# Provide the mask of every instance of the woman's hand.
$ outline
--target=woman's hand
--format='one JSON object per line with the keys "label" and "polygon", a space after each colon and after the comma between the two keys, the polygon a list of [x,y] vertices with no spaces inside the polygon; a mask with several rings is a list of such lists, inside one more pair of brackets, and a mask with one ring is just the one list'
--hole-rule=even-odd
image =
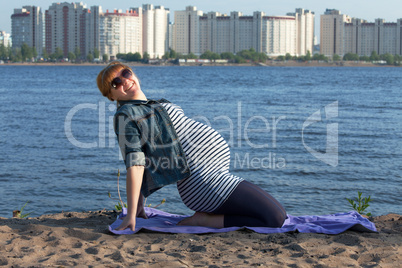
{"label": "woman's hand", "polygon": [[144,171],[144,166],[133,166],[127,169],[126,189],[127,193],[127,214],[124,218],[123,221],[119,227],[114,230],[118,231],[123,230],[128,228],[133,231],[135,230],[136,222],[137,210],[138,206],[142,208],[139,212],[140,216],[146,216],[143,210],[143,198],[140,193]]}
{"label": "woman's hand", "polygon": [[132,231],[136,230],[135,229],[136,221],[135,215],[134,217],[128,215],[124,217],[123,221],[120,225],[120,226],[115,229],[117,231],[124,230],[128,228]]}

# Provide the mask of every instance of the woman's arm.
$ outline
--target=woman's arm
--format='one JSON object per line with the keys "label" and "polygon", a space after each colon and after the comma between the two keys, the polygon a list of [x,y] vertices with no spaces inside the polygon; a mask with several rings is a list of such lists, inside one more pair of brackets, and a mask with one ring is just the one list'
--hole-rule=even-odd
{"label": "woman's arm", "polygon": [[116,230],[123,230],[127,228],[133,230],[135,229],[138,204],[144,171],[144,166],[132,166],[127,169],[126,189],[127,193],[127,215],[124,219],[122,223]]}

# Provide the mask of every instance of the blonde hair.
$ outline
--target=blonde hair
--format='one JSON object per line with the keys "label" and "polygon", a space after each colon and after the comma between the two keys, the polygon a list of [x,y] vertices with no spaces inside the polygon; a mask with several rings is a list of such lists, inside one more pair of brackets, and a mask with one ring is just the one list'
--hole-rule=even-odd
{"label": "blonde hair", "polygon": [[114,75],[120,71],[124,69],[129,69],[133,74],[136,78],[136,76],[132,69],[128,66],[118,61],[113,61],[100,72],[97,77],[96,82],[97,80],[97,85],[102,95],[109,99],[110,101],[114,101],[111,97],[110,91],[111,89],[111,84],[112,80],[116,77]]}

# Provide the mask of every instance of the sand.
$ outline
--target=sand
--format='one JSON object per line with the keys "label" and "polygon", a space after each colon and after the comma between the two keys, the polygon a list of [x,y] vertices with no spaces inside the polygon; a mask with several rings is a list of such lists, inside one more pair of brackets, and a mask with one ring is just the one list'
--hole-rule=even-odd
{"label": "sand", "polygon": [[143,232],[133,235],[117,236],[107,232],[107,225],[112,223],[116,217],[116,212],[99,211],[79,213],[75,212],[62,213],[25,219],[7,218],[0,218],[0,266],[12,267],[69,267],[73,266],[118,267],[138,266],[145,267],[248,267],[256,266],[293,267],[402,267],[402,215],[392,214],[371,218],[380,233],[362,233],[350,231],[337,235],[290,233],[264,235],[246,231],[238,231],[226,233],[201,235],[185,234],[167,234]]}

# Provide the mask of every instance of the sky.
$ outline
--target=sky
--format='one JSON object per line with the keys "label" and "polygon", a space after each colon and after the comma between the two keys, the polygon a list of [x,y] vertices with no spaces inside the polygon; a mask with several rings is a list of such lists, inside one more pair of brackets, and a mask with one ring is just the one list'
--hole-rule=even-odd
{"label": "sky", "polygon": [[[340,10],[344,14],[354,17],[364,19],[370,22],[378,18],[384,19],[388,22],[396,22],[398,18],[402,18],[402,4],[401,0],[339,0],[335,1],[313,0],[283,0],[279,1],[265,0],[235,0],[227,1],[205,0],[196,0],[188,1],[178,0],[160,1],[156,0],[142,1],[121,1],[99,0],[88,0],[81,2],[89,7],[95,5],[101,6],[104,12],[107,10],[120,9],[124,11],[132,7],[138,7],[147,4],[160,5],[170,9],[171,13],[170,17],[172,22],[174,18],[174,11],[181,10],[185,10],[185,7],[191,5],[206,13],[212,11],[229,14],[232,11],[238,11],[243,13],[243,15],[252,15],[254,11],[263,11],[268,16],[285,15],[289,12],[294,12],[296,8],[302,8],[312,10],[315,14],[315,30],[317,37],[319,34],[319,27],[320,15],[324,13],[327,8]],[[41,7],[43,10],[47,10],[51,4],[57,2],[53,0],[41,0],[37,1],[25,0],[2,0],[0,7],[0,31],[5,31],[11,34],[11,18],[14,8],[20,8],[26,5],[33,5]]]}

